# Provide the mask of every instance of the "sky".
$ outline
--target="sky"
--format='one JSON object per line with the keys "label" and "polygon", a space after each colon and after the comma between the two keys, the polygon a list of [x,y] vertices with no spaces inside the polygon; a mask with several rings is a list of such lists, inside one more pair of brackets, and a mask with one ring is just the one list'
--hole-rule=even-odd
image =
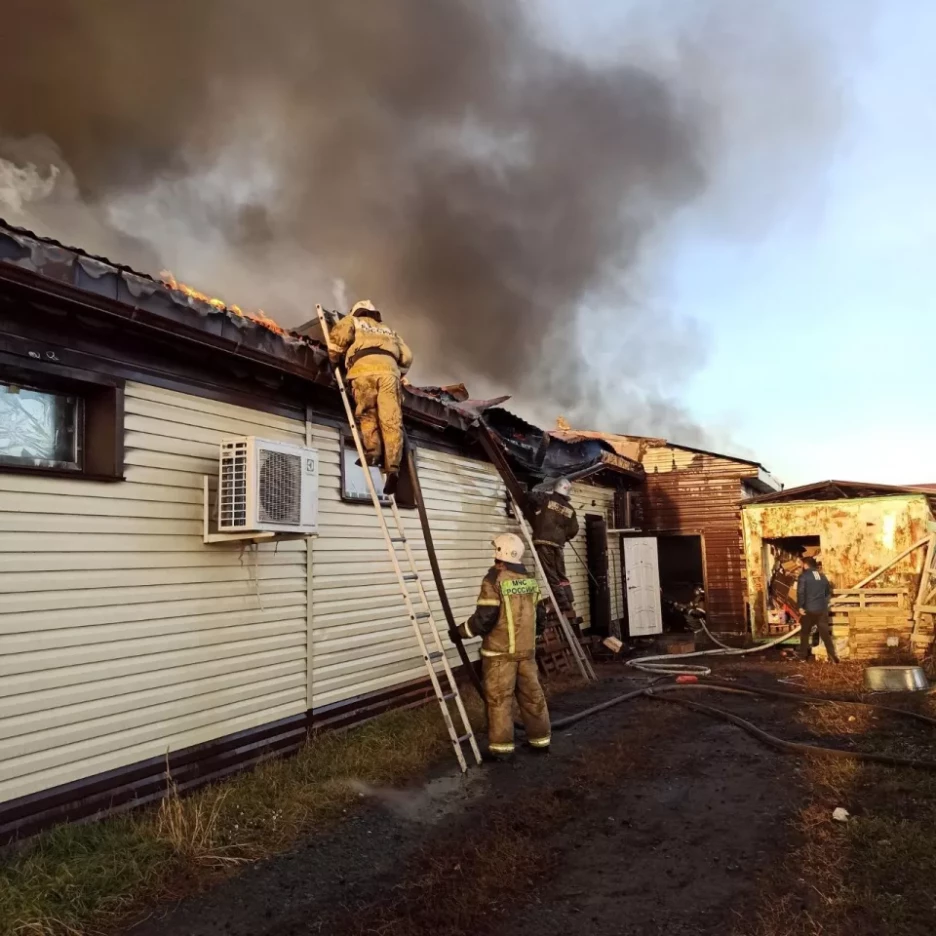
{"label": "sky", "polygon": [[[685,380],[678,394],[691,415],[729,450],[751,454],[788,486],[830,478],[900,484],[936,481],[936,407],[930,353],[936,346],[936,211],[936,4],[913,0],[867,3],[862,0],[787,0],[820,46],[840,99],[841,119],[829,147],[802,174],[802,185],[786,189],[781,210],[772,212],[769,225],[745,236],[727,235],[711,222],[711,204],[700,204],[683,215],[671,237],[666,263],[655,268],[656,299],[700,328],[705,363]],[[588,2],[551,0],[550,26],[570,45],[597,55],[612,54],[625,29],[629,3]]]}

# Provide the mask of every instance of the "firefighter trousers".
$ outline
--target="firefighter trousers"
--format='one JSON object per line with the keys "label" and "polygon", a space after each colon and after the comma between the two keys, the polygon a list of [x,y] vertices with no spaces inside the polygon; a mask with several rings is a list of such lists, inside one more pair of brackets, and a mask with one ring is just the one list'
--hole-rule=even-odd
{"label": "firefighter trousers", "polygon": [[489,750],[494,755],[507,755],[514,751],[514,730],[513,701],[516,696],[529,745],[539,748],[547,748],[550,743],[550,721],[545,697],[538,678],[536,661],[532,656],[522,660],[500,657],[483,657],[483,682],[488,718]]}
{"label": "firefighter trousers", "polygon": [[389,473],[396,473],[400,470],[403,453],[402,393],[401,380],[392,373],[357,377],[351,380],[351,388],[355,406],[355,415],[360,427],[363,446],[368,460],[371,464],[383,467]]}
{"label": "firefighter trousers", "polygon": [[572,588],[567,576],[563,548],[552,544],[536,543],[535,546],[546,577],[555,596],[560,609],[566,616],[571,618],[575,617]]}

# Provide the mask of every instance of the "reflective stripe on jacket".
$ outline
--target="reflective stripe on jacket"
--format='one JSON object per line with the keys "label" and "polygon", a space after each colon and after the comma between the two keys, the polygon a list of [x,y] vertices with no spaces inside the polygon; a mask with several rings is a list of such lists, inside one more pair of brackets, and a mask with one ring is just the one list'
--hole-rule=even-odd
{"label": "reflective stripe on jacket", "polygon": [[481,655],[487,657],[502,657],[519,660],[532,658],[534,654],[536,635],[545,622],[545,611],[540,602],[540,589],[535,579],[529,576],[523,566],[503,564],[501,568],[494,566],[484,577],[475,612],[458,630],[463,637],[483,636]]}

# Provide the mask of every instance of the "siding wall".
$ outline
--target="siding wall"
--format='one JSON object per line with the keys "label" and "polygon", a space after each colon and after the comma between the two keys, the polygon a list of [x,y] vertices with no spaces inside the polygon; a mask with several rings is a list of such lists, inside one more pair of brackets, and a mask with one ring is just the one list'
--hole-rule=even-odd
{"label": "siding wall", "polygon": [[218,442],[225,435],[254,434],[295,442],[303,440],[303,423],[133,383],[126,391],[126,481],[114,484],[0,473],[0,771],[0,802],[293,715],[307,709],[305,544],[293,542],[243,549],[202,545],[202,475],[217,473]]}
{"label": "siding wall", "polygon": [[[574,483],[571,497],[572,503],[577,512],[580,526],[579,534],[566,550],[566,568],[574,593],[576,610],[584,620],[584,627],[590,626],[589,585],[588,572],[584,564],[586,557],[585,514],[594,514],[604,517],[610,530],[614,525],[613,505],[614,499],[614,489],[579,483]],[[620,536],[610,535],[608,544],[609,584],[611,591],[611,615],[613,621],[623,617],[622,605],[624,593],[621,579]]]}
{"label": "siding wall", "polygon": [[[321,456],[320,535],[313,544],[313,602],[312,707],[317,708],[425,676],[425,671],[373,511],[369,504],[352,504],[341,502],[338,478],[339,437],[336,430],[316,429],[313,438]],[[491,538],[508,527],[504,486],[492,465],[420,447],[417,451],[418,468],[440,566],[456,619],[461,622],[473,612],[482,577],[491,565]],[[433,612],[444,634],[445,622],[434,584],[416,510],[403,510],[404,523]],[[455,649],[450,647],[450,660],[457,661]]]}
{"label": "siding wall", "polygon": [[[313,443],[320,451],[320,536],[310,541],[311,581],[307,577],[307,545],[299,540],[256,546],[202,544],[202,476],[216,476],[219,442],[228,435],[251,435],[303,444],[304,423],[138,383],[126,388],[126,481],[110,483],[0,473],[0,803],[44,790],[421,678],[426,675],[370,505],[340,501],[339,432],[329,427],[313,426]],[[491,562],[491,537],[510,528],[503,485],[492,465],[421,447],[417,460],[440,563],[457,620],[464,620],[474,608],[480,581]],[[574,544],[585,559],[584,512],[602,513],[612,522],[613,491],[577,483],[572,496],[584,529]],[[402,513],[437,620],[445,627],[415,510]],[[589,621],[587,571],[569,550],[567,562],[580,613]],[[612,612],[619,617],[622,594],[617,542],[611,542]],[[307,637],[307,599],[313,627]]]}

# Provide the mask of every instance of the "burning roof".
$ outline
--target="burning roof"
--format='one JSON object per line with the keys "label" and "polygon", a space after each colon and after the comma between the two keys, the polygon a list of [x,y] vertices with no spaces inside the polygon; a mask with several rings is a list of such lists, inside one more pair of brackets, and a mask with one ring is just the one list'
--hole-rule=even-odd
{"label": "burning roof", "polygon": [[[0,277],[81,302],[94,298],[94,307],[130,322],[154,327],[181,340],[192,338],[322,384],[330,384],[332,379],[323,343],[310,335],[284,329],[262,310],[249,312],[177,281],[168,270],[158,279],[101,257],[0,221]],[[408,414],[442,429],[451,426],[465,431],[482,413],[512,459],[529,474],[544,477],[566,476],[580,479],[606,470],[638,480],[645,474],[629,438],[588,432],[547,432],[500,408],[509,397],[473,401],[464,384],[421,388],[406,384],[404,407]],[[25,278],[15,271],[27,271]]]}

